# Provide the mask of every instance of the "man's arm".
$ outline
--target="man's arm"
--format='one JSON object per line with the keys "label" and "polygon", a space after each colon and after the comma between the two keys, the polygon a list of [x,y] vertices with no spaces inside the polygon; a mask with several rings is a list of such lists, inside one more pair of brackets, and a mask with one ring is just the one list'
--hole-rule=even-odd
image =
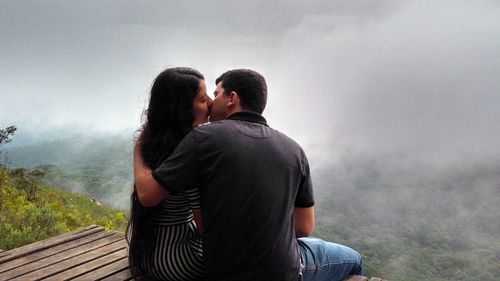
{"label": "man's arm", "polygon": [[150,168],[144,164],[141,152],[140,143],[136,142],[134,149],[134,173],[135,187],[137,192],[138,198],[141,204],[146,207],[152,207],[158,205],[162,200],[166,198],[169,194],[166,189],[161,186],[151,174],[152,172],[151,168]]}
{"label": "man's arm", "polygon": [[297,238],[302,237],[306,237],[311,235],[313,231],[314,227],[314,207],[304,208],[295,207],[294,210],[295,232]]}

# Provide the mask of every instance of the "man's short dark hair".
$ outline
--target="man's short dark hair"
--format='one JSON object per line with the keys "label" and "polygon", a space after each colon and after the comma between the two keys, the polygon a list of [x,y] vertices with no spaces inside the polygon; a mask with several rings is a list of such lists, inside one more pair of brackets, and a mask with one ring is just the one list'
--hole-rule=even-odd
{"label": "man's short dark hair", "polygon": [[228,95],[233,91],[237,93],[241,101],[242,110],[254,112],[260,114],[264,111],[267,101],[267,85],[263,76],[255,71],[247,69],[236,69],[225,72],[216,80],[216,85],[220,82],[222,82],[222,87],[224,90],[224,94]]}

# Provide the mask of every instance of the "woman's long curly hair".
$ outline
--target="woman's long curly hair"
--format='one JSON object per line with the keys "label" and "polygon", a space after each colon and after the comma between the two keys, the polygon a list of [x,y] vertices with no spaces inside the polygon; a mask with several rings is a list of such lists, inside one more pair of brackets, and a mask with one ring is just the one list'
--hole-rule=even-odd
{"label": "woman's long curly hair", "polygon": [[[159,166],[174,150],[179,143],[192,129],[194,119],[193,108],[193,102],[199,91],[200,83],[204,78],[200,72],[194,69],[182,67],[166,69],[157,76],[152,86],[148,108],[145,112],[146,119],[140,130],[139,140],[141,144],[141,152],[145,164],[153,169]],[[129,245],[129,261],[131,270],[134,275],[140,275],[146,280],[154,279],[144,270],[143,266],[152,255],[155,245],[155,240],[152,236],[153,232],[152,214],[158,209],[154,207],[149,208],[142,206],[138,199],[137,193],[134,185],[134,190],[131,196],[130,218],[127,227],[127,241]]]}

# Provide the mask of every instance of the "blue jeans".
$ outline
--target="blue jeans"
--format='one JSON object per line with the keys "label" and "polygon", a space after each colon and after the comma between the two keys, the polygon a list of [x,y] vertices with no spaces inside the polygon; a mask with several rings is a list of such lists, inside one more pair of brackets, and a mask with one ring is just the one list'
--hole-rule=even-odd
{"label": "blue jeans", "polygon": [[302,269],[302,281],[311,281],[326,280],[331,281],[342,280],[347,276],[352,274],[357,275],[362,275],[362,259],[359,253],[348,247],[342,245],[324,241],[318,238],[306,237],[297,239],[301,257]]}

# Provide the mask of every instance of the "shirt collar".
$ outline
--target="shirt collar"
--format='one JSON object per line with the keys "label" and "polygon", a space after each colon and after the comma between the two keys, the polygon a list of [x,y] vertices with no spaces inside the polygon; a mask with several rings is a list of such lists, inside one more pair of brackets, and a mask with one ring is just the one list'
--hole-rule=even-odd
{"label": "shirt collar", "polygon": [[241,111],[243,112],[238,112],[233,114],[226,119],[235,120],[237,120],[250,122],[257,123],[267,126],[267,122],[265,118],[261,115],[256,113],[250,112],[246,112]]}

